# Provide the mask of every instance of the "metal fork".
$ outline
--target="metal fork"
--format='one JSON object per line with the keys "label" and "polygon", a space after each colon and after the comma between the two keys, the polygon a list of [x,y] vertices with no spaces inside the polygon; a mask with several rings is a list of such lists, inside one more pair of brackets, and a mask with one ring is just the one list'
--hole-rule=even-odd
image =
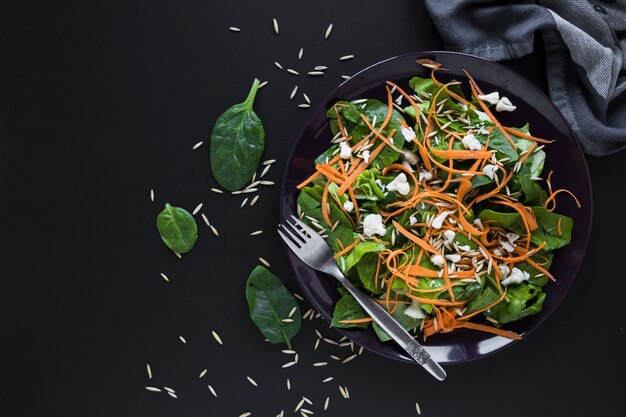
{"label": "metal fork", "polygon": [[344,287],[359,303],[363,308],[414,360],[440,381],[445,379],[446,373],[437,362],[433,360],[428,352],[383,308],[377,303],[355,287],[344,275],[339,268],[333,256],[331,249],[320,235],[310,227],[292,215],[292,222],[286,221],[279,226],[278,232],[290,249],[307,265],[317,270],[335,277]]}

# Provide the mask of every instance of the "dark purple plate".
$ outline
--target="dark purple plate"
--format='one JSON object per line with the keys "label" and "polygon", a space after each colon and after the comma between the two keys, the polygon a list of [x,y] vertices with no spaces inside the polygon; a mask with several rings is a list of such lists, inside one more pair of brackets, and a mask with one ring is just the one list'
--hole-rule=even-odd
{"label": "dark purple plate", "polygon": [[[282,220],[294,214],[297,195],[296,185],[312,174],[314,170],[313,160],[330,146],[331,132],[325,115],[326,109],[339,99],[379,98],[384,100],[386,96],[384,85],[386,79],[408,89],[408,80],[414,76],[428,77],[431,71],[415,63],[418,58],[427,58],[440,63],[449,71],[438,71],[438,79],[444,82],[452,80],[467,81],[462,69],[467,69],[485,92],[496,90],[511,99],[517,110],[511,113],[499,114],[500,121],[507,126],[521,126],[528,122],[534,136],[556,139],[554,143],[547,145],[545,149],[547,155],[543,175],[554,169],[553,187],[569,189],[577,196],[583,206],[579,210],[570,198],[559,198],[557,212],[573,217],[574,223],[571,245],[556,251],[551,269],[558,282],[548,284],[545,288],[547,295],[541,313],[504,327],[519,334],[524,338],[550,315],[565,296],[573,281],[582,262],[591,228],[592,208],[591,185],[587,166],[581,149],[568,124],[549,99],[537,88],[522,76],[499,64],[468,55],[448,52],[424,52],[408,54],[383,61],[365,69],[340,85],[316,107],[302,129],[292,150],[283,178],[280,209]],[[426,348],[438,363],[455,363],[477,359],[511,345],[515,341],[487,333],[469,330],[459,330],[451,333],[434,335],[423,342]],[[335,280],[308,267],[289,251],[289,256],[296,278],[309,301],[329,322],[338,296]],[[414,363],[394,342],[381,343],[371,329],[336,329],[358,344],[387,358]]]}

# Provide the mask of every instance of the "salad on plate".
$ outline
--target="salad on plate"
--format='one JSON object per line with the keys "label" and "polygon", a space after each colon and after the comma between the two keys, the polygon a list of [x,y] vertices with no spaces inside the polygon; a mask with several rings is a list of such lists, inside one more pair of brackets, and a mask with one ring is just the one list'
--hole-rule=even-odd
{"label": "salad on plate", "polygon": [[[507,324],[538,313],[549,293],[549,283],[556,279],[549,271],[554,251],[570,243],[573,224],[572,218],[556,213],[556,196],[563,192],[577,198],[566,189],[552,190],[549,173],[544,180],[541,176],[546,156],[543,148],[552,141],[531,135],[529,126],[512,127],[501,125],[497,114],[516,111],[514,103],[497,91],[482,91],[468,72],[465,86],[460,81],[440,82],[437,78],[441,65],[428,60],[419,60],[420,64],[431,70],[429,78],[414,77],[404,87],[387,80],[385,101],[369,98],[337,102],[326,112],[333,135],[330,147],[315,160],[315,172],[298,186],[297,211],[300,218],[319,232],[329,244],[341,269],[349,279],[385,308],[402,326],[423,338],[464,328],[487,332],[514,339],[521,337],[506,328]],[[332,326],[345,328],[371,326],[381,341],[391,339],[365,312],[351,295],[340,288],[341,297],[334,307]],[[467,97],[461,87],[469,87]]]}

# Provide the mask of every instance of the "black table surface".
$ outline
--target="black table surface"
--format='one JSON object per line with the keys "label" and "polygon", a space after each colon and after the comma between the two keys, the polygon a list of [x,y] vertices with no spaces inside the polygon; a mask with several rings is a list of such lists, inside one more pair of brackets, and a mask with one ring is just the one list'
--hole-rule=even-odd
{"label": "black table surface", "polygon": [[[277,233],[279,186],[264,187],[255,207],[238,208],[244,197],[213,194],[206,139],[218,114],[244,98],[254,77],[270,81],[258,96],[255,108],[265,124],[267,139],[264,159],[277,159],[266,178],[279,182],[293,140],[309,111],[296,107],[305,92],[314,104],[342,81],[340,75],[353,73],[379,60],[407,52],[442,49],[441,41],[421,1],[197,1],[5,1],[0,4],[0,231],[0,416],[238,416],[248,410],[258,416],[290,415],[303,395],[310,398],[315,415],[416,416],[415,402],[426,416],[625,416],[624,310],[625,274],[620,262],[624,255],[624,174],[626,153],[587,159],[594,186],[594,225],[587,256],[575,283],[561,306],[537,331],[513,347],[478,361],[447,367],[448,379],[441,384],[417,367],[407,366],[367,352],[344,365],[328,355],[349,356],[350,348],[323,343],[314,351],[315,329],[336,340],[339,335],[320,319],[305,322],[293,344],[300,358],[296,366],[284,369],[280,366],[291,359],[279,346],[266,343],[249,318],[243,286],[249,272],[263,256],[291,290],[298,291]],[[154,219],[166,201],[192,210],[197,204],[221,233],[216,238],[199,218],[200,238],[192,252],[179,260],[161,244]],[[506,64],[546,90],[541,52]],[[321,78],[302,75],[318,64],[330,67]],[[178,398],[145,390],[146,386],[174,388]],[[299,77],[277,69],[274,60],[301,72]],[[350,399],[342,399],[337,386],[348,386]],[[210,335],[215,329],[224,341],[221,347]],[[297,83],[299,96],[291,102],[288,96]],[[272,17],[279,21],[280,35],[273,33]],[[335,26],[328,40],[323,35],[331,21]],[[354,53],[355,59],[341,63],[338,57]],[[327,395],[331,400],[327,412],[321,410]],[[255,378],[259,387],[252,387],[245,376]],[[312,367],[318,361],[330,362],[326,367]],[[265,233],[254,237],[248,235],[259,228]],[[151,366],[153,377],[148,380],[146,364]],[[301,62],[297,58],[299,48],[305,48]],[[217,391],[217,399],[210,394],[209,384]]]}

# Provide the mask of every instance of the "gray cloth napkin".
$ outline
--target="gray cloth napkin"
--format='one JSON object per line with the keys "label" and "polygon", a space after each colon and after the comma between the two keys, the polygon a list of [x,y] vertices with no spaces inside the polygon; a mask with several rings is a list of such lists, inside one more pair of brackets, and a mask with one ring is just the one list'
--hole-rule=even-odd
{"label": "gray cloth napkin", "polygon": [[626,0],[610,0],[598,1],[576,0],[503,1],[491,0],[424,0],[447,49],[476,55],[492,60],[506,60],[520,57],[532,52],[535,33],[541,33],[545,47],[547,79],[551,98],[572,126],[580,141],[585,152],[592,155],[606,155],[626,148]]}

